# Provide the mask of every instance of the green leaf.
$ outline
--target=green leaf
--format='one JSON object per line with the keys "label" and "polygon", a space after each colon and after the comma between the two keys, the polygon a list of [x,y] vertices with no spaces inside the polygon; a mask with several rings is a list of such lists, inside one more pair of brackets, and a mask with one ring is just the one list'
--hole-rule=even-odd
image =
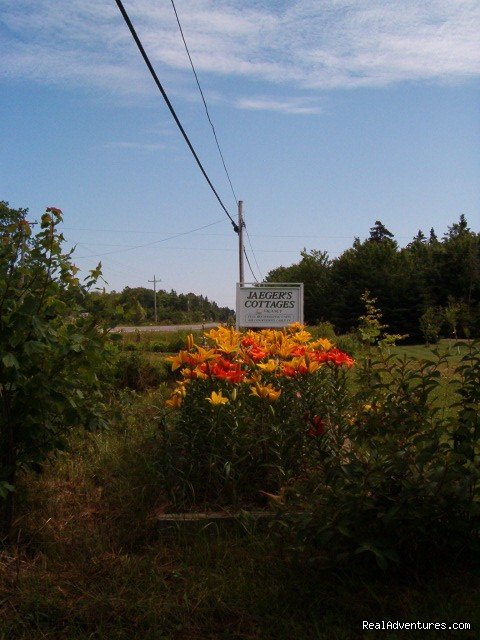
{"label": "green leaf", "polygon": [[18,361],[14,354],[10,353],[8,353],[2,357],[2,361],[5,367],[9,368],[13,367],[18,370],[20,366]]}
{"label": "green leaf", "polygon": [[31,341],[25,342],[23,346],[25,354],[29,356],[45,351],[46,345],[39,341],[35,341]]}
{"label": "green leaf", "polygon": [[6,481],[0,481],[0,497],[5,499],[7,497],[8,493],[14,492],[15,491],[15,487]]}

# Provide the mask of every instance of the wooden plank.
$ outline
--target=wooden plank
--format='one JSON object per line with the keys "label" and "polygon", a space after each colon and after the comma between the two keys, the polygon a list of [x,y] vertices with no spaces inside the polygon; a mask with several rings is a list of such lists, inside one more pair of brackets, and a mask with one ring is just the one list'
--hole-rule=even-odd
{"label": "wooden plank", "polygon": [[268,518],[276,515],[272,512],[260,511],[240,511],[238,512],[221,512],[179,513],[173,513],[157,515],[156,519],[161,522],[190,522],[206,520],[234,520],[243,517],[250,517],[254,519]]}

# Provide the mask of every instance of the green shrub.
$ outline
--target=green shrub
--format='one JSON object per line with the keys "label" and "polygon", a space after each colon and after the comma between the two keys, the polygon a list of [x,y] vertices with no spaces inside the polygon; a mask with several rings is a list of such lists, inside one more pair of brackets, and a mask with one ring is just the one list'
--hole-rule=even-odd
{"label": "green shrub", "polygon": [[[159,331],[148,331],[132,333],[125,333],[121,334],[121,339],[124,349],[133,351],[136,350],[164,353],[174,353],[184,348],[189,332],[183,331]],[[203,341],[203,332],[194,332],[193,334],[200,343]]]}
{"label": "green shrub", "polygon": [[480,524],[479,446],[480,424],[479,382],[480,354],[477,344],[464,356],[456,372],[459,399],[458,414],[443,411],[432,399],[440,384],[442,359],[420,362],[384,355],[380,350],[370,356],[359,370],[356,389],[349,403],[343,402],[344,409],[316,441],[316,457],[307,476],[298,478],[288,487],[282,507],[283,536],[287,530],[296,532],[292,543],[297,551],[315,555],[315,551],[327,552],[337,558],[363,554],[373,555],[382,567],[393,561],[417,560],[432,551],[464,549],[477,544]]}
{"label": "green shrub", "polygon": [[342,335],[341,335],[334,339],[338,347],[338,348],[351,354],[357,356],[361,354],[364,349],[358,335],[354,332]]}
{"label": "green shrub", "polygon": [[201,341],[200,335],[202,336],[201,332],[199,333],[191,334],[191,332],[183,331],[177,331],[175,332],[165,332],[164,343],[165,341],[165,352],[172,353],[176,352],[184,348],[189,335],[194,335],[200,343]]}
{"label": "green shrub", "polygon": [[102,384],[95,371],[104,365],[108,354],[106,347],[106,331],[97,317],[86,309],[85,303],[88,291],[100,276],[100,265],[81,284],[76,275],[79,269],[71,262],[71,252],[63,254],[63,237],[57,227],[62,221],[62,211],[49,207],[42,216],[38,230],[34,235],[25,217],[27,211],[9,209],[6,203],[0,203],[0,510],[4,538],[9,538],[13,516],[13,493],[18,472],[41,464],[49,454],[63,446],[69,430],[76,425],[93,428],[103,423]]}
{"label": "green shrub", "polygon": [[421,332],[427,344],[434,344],[438,343],[441,330],[444,319],[444,315],[441,309],[428,307],[420,318],[419,323]]}
{"label": "green shrub", "polygon": [[170,352],[169,344],[167,340],[162,340],[164,341],[159,341],[148,343],[145,344],[145,350],[151,351],[157,353],[166,353]]}
{"label": "green shrub", "polygon": [[148,389],[157,387],[168,378],[169,373],[166,365],[163,361],[159,362],[153,362],[144,355],[138,352],[130,353],[120,352],[117,356],[112,374],[114,387],[118,389],[129,389],[140,392],[146,391]]}
{"label": "green shrub", "polygon": [[336,341],[337,336],[336,336],[334,327],[332,323],[328,321],[324,321],[312,327],[309,327],[309,330],[313,338],[325,338]]}

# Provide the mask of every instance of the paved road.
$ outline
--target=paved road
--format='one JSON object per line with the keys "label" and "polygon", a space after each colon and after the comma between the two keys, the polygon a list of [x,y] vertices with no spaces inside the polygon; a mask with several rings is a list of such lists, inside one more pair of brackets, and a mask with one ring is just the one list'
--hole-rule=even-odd
{"label": "paved road", "polygon": [[117,333],[130,333],[138,331],[141,332],[151,332],[153,331],[158,332],[189,331],[206,330],[217,327],[220,323],[215,323],[196,324],[178,325],[166,325],[144,326],[138,326],[116,327],[110,331]]}

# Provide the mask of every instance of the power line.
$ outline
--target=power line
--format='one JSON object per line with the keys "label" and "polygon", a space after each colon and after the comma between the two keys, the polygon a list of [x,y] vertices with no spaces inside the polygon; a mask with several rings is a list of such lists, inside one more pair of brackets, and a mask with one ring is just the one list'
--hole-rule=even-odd
{"label": "power line", "polygon": [[[112,233],[117,233],[138,234],[142,235],[149,234],[160,234],[164,232],[155,230],[145,230],[121,229],[117,228],[113,229],[109,228],[76,227],[62,226],[62,230],[79,231],[89,231],[97,233],[99,232]],[[207,226],[212,226],[215,224],[219,224],[226,221],[223,218]],[[225,237],[230,237],[229,234],[201,234],[204,235],[215,235]],[[264,237],[270,237],[269,235]],[[196,230],[192,230],[192,232]]]}
{"label": "power line", "polygon": [[216,197],[220,205],[228,217],[236,233],[238,233],[238,226],[228,211],[217,192],[206,172],[181,123],[162,85],[150,61],[121,0],[115,0],[118,7],[144,60],[153,78],[182,135],[197,163],[209,186]]}
{"label": "power line", "polygon": [[174,0],[171,0],[171,2],[175,15],[179,29],[192,70],[203,102],[207,118],[210,124],[225,172],[236,203],[239,202],[235,192],[219,143],[214,125],[211,119],[204,94],[201,87],[197,73],[185,38]]}
{"label": "power line", "polygon": [[[110,257],[108,260],[108,264],[102,264],[102,271],[105,270],[111,271],[116,274],[124,277],[126,275],[131,277],[135,272],[140,278],[140,271],[134,271],[129,264],[128,271],[125,267],[126,267],[125,263],[120,262],[117,260]],[[86,244],[82,242],[78,242],[75,246],[78,246],[90,251],[94,252],[96,250],[91,248],[91,246]],[[112,262],[116,267],[110,267]],[[83,256],[82,259],[88,259],[88,257]],[[76,261],[77,256],[73,255],[73,257]]]}
{"label": "power line", "polygon": [[[260,276],[260,277],[263,281],[263,278],[255,253],[248,230],[246,225],[244,216],[242,214],[242,225],[246,232],[251,251],[258,269]],[[250,263],[249,265],[253,276],[253,272],[251,268]],[[256,281],[257,280],[255,276],[254,276]],[[247,257],[247,261],[248,263],[248,259]]]}
{"label": "power line", "polygon": [[[353,240],[355,236],[349,235],[342,236],[336,235],[315,235],[311,234],[295,235],[258,234],[251,234],[251,237],[256,238],[303,239],[301,238],[316,239],[342,239]],[[147,230],[140,231],[131,229],[120,229],[94,228],[62,226],[63,230],[84,231],[112,233],[147,234],[158,234],[162,233],[161,231]],[[200,234],[204,237],[230,237],[229,234],[219,234],[212,233],[208,234]],[[411,239],[411,236],[404,236],[396,235],[395,238],[407,239]],[[218,224],[224,221],[224,219],[222,219],[212,224]]]}
{"label": "power line", "polygon": [[248,256],[246,252],[245,248],[243,248],[244,255],[245,257],[251,273],[256,282],[258,283],[258,280],[255,274],[252,269]]}
{"label": "power line", "polygon": [[263,277],[262,272],[260,268],[254,251],[253,248],[251,240],[250,235],[246,226],[245,225],[245,230],[247,234],[247,238],[256,264],[260,277],[263,281]]}
{"label": "power line", "polygon": [[[251,234],[251,237],[256,238],[268,238],[291,239],[300,239],[304,238],[313,239],[342,239],[353,240],[355,236],[349,235],[340,236],[338,235],[315,235],[311,234],[291,235],[263,234]],[[63,230],[81,231],[102,232],[109,233],[140,234],[142,235],[146,233],[151,234],[159,234],[163,232],[154,230],[144,230],[140,231],[131,229],[120,229],[81,227],[62,226]],[[229,234],[221,234],[212,233],[208,234],[200,234],[204,237],[230,237]],[[396,235],[395,238],[407,239],[411,239],[411,236],[406,236]],[[213,224],[218,224],[224,221],[223,217],[222,219]]]}
{"label": "power line", "polygon": [[183,232],[161,239],[143,244],[112,251],[100,254],[95,254],[87,256],[76,256],[76,258],[100,257],[117,253],[122,253],[124,252],[146,247],[165,242],[172,239],[190,234],[190,233],[210,227],[217,224],[223,220],[221,220],[184,232]]}
{"label": "power line", "polygon": [[[214,125],[211,118],[203,91],[189,50],[174,0],[171,1],[172,6],[187,55],[201,96],[208,121],[211,127],[218,151],[235,201],[238,204],[238,199],[235,192],[226,164],[219,142]],[[245,229],[252,254],[254,258],[261,279],[263,280],[263,278],[246,225],[243,219],[242,224]],[[253,271],[245,249],[243,249],[244,254],[251,272],[256,282],[258,281]]]}

